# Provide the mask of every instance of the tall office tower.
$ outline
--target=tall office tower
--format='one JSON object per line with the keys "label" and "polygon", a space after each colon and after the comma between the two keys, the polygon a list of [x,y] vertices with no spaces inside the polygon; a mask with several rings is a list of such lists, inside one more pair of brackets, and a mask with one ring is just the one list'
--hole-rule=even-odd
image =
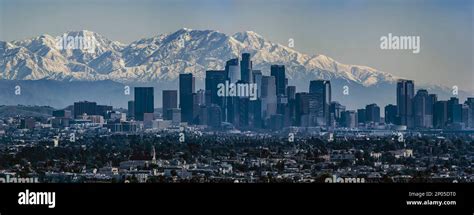
{"label": "tall office tower", "polygon": [[296,90],[296,86],[287,86],[286,94],[289,100],[294,99],[295,99]]}
{"label": "tall office tower", "polygon": [[287,86],[287,90],[286,94],[288,99],[288,107],[289,115],[290,125],[296,125],[296,123],[295,119],[296,115],[295,109],[296,111],[296,96],[296,86]]}
{"label": "tall office tower", "polygon": [[469,127],[469,120],[470,116],[469,109],[469,105],[465,104],[461,104],[461,114],[462,118],[461,122],[463,123],[466,128]]}
{"label": "tall office tower", "polygon": [[447,119],[448,123],[460,123],[462,119],[461,113],[462,109],[461,103],[460,105],[459,103],[459,99],[455,97],[451,97],[447,104]]}
{"label": "tall office tower", "polygon": [[208,70],[210,71],[206,71],[205,84],[205,90],[210,92],[211,94],[211,101],[210,99],[211,104],[216,104],[222,107],[224,99],[225,98],[218,95],[218,84],[225,84],[226,79],[225,71],[223,70]]}
{"label": "tall office tower", "polygon": [[410,80],[404,80],[402,79],[397,81],[397,116],[399,120],[400,125],[406,125],[408,129],[409,128],[413,128],[414,124],[413,111],[413,105],[412,100],[414,96],[414,81]]}
{"label": "tall office tower", "polygon": [[295,123],[297,126],[306,127],[308,126],[309,106],[310,94],[306,92],[302,92],[300,93],[296,93],[295,98]]}
{"label": "tall office tower", "polygon": [[466,106],[467,104],[469,108],[468,113],[468,122],[467,127],[474,128],[474,98],[467,98],[467,100],[465,102]]}
{"label": "tall office tower", "polygon": [[214,104],[218,105],[221,109],[220,113],[222,114],[221,118],[225,121],[227,121],[227,116],[226,118],[227,113],[226,106],[226,97],[220,96],[218,94],[219,89],[218,86],[220,84],[225,84],[226,80],[227,80],[226,71],[224,70],[209,70],[211,71],[206,71],[205,84],[205,90],[209,92],[210,94],[210,104]]}
{"label": "tall office tower", "polygon": [[378,105],[376,104],[370,104],[365,106],[367,107],[365,108],[366,112],[366,122],[380,123],[380,109]]}
{"label": "tall office tower", "polygon": [[233,59],[231,59],[226,62],[225,69],[226,76],[230,83],[235,83],[240,80],[241,80],[241,75],[239,65],[239,59],[237,58]]}
{"label": "tall office tower", "polygon": [[285,115],[285,111],[287,106],[288,106],[288,99],[285,95],[279,94],[281,95],[277,95],[277,113],[280,114]]}
{"label": "tall office tower", "polygon": [[433,97],[432,97],[428,94],[427,90],[421,89],[419,90],[418,90],[414,98],[413,97],[414,117],[414,126],[418,128],[432,128],[433,120]]}
{"label": "tall office tower", "polygon": [[290,116],[288,104],[288,99],[286,95],[284,94],[279,94],[281,95],[277,95],[277,114],[278,114],[282,115],[284,119],[283,121],[284,126],[289,126],[290,124]]}
{"label": "tall office tower", "polygon": [[182,122],[192,123],[193,119],[193,94],[195,91],[195,79],[191,73],[186,73],[188,74],[180,74],[179,77],[179,106],[181,110],[181,118]]}
{"label": "tall office tower", "polygon": [[342,105],[338,102],[334,101],[335,102],[331,102],[330,107],[330,113],[334,121],[340,124],[343,124],[341,120],[342,114],[346,109],[346,107]]}
{"label": "tall office tower", "polygon": [[315,98],[317,98],[316,102],[318,103],[314,105],[312,105],[316,108],[312,111],[310,111],[310,115],[315,115],[312,117],[316,117],[317,121],[316,125],[321,126],[329,125],[330,121],[330,117],[329,108],[331,101],[331,86],[330,81],[326,80],[314,80],[310,82],[309,93],[312,94],[316,94]]}
{"label": "tall office tower", "polygon": [[321,94],[317,93],[309,93],[309,104],[308,111],[309,109],[308,122],[308,126],[326,126],[328,121],[325,117],[324,112],[323,102],[323,98]]}
{"label": "tall office tower", "polygon": [[271,115],[276,114],[277,110],[277,99],[276,92],[275,77],[271,76],[262,76],[262,90],[261,94],[262,104],[262,116],[264,119],[268,119]]}
{"label": "tall office tower", "polygon": [[254,82],[257,86],[257,98],[261,98],[262,84],[262,72],[259,70],[253,70],[253,72],[252,73]]}
{"label": "tall office tower", "polygon": [[178,94],[177,90],[163,90],[162,93],[162,102],[163,106],[162,110],[163,114],[163,119],[166,120],[172,120],[172,112],[168,111],[171,109],[177,108],[178,106],[177,102]]}
{"label": "tall office tower", "polygon": [[261,99],[257,99],[249,102],[249,112],[250,110],[249,117],[249,126],[252,128],[262,128],[263,125],[261,112],[262,106],[262,104]]}
{"label": "tall office tower", "polygon": [[193,102],[192,100],[193,108],[192,123],[195,124],[199,124],[199,120],[200,106],[201,108],[200,101],[200,96],[196,93],[194,93],[192,94],[193,98]]}
{"label": "tall office tower", "polygon": [[346,111],[341,112],[341,125],[348,128],[353,128],[357,127],[357,115],[356,111],[350,110]]}
{"label": "tall office tower", "polygon": [[75,102],[74,105],[74,118],[80,118],[83,114],[92,115],[96,115],[97,113],[97,103],[95,102],[81,101],[79,102]]}
{"label": "tall office tower", "polygon": [[134,102],[135,120],[139,121],[143,121],[144,119],[144,114],[147,113],[154,113],[154,88],[152,87],[135,87],[134,90]]}
{"label": "tall office tower", "polygon": [[438,101],[434,104],[433,111],[433,124],[435,128],[441,128],[439,129],[445,128],[446,125],[448,121],[448,102],[446,101]]}
{"label": "tall office tower", "polygon": [[250,55],[250,53],[243,53],[242,55],[242,59],[240,63],[241,69],[241,80],[245,83],[253,83],[252,77],[253,79],[252,70],[252,63]]}
{"label": "tall office tower", "polygon": [[276,94],[279,95],[285,95],[286,93],[286,83],[285,66],[283,65],[271,65],[271,76],[273,76],[275,77],[276,87]]}
{"label": "tall office tower", "polygon": [[358,123],[364,123],[365,125],[366,121],[366,109],[358,109],[357,111],[357,115]]}
{"label": "tall office tower", "polygon": [[131,101],[128,101],[128,114],[130,117],[134,117],[135,112],[134,107],[135,107],[135,103],[132,99]]}
{"label": "tall office tower", "polygon": [[397,121],[397,109],[396,105],[389,104],[385,106],[384,111],[384,119],[386,124],[398,124]]}

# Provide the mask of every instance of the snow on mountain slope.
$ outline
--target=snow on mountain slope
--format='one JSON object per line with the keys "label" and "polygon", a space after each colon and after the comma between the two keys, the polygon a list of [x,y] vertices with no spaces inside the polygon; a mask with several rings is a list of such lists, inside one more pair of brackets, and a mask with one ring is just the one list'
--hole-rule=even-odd
{"label": "snow on mountain slope", "polygon": [[338,62],[329,57],[322,55],[307,55],[287,47],[267,40],[260,35],[252,31],[240,32],[230,36],[217,31],[207,30],[193,30],[184,28],[172,33],[139,40],[126,45],[108,39],[94,32],[86,31],[66,32],[65,36],[93,38],[94,42],[93,50],[73,49],[60,49],[57,45],[57,37],[46,35],[27,40],[0,43],[0,78],[12,80],[32,80],[45,79],[70,81],[77,80],[111,80],[121,82],[142,82],[175,80],[180,73],[193,73],[197,78],[202,79],[206,70],[217,69],[222,69],[228,59],[239,57],[242,52],[251,52],[254,68],[269,74],[270,64],[282,64],[286,66],[289,79],[302,80],[308,80],[320,78],[329,79],[338,79],[358,83],[365,86],[370,86],[386,82],[392,83],[396,80],[395,76],[366,66],[346,65]]}

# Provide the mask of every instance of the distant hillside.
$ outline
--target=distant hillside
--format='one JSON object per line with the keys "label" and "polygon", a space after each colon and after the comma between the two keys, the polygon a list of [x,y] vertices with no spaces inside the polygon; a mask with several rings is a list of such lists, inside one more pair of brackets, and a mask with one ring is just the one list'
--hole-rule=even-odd
{"label": "distant hillside", "polygon": [[54,108],[47,106],[24,106],[20,105],[16,106],[5,106],[1,105],[0,108],[0,118],[9,117],[19,116],[30,117],[47,117],[52,115],[52,110],[53,112]]}

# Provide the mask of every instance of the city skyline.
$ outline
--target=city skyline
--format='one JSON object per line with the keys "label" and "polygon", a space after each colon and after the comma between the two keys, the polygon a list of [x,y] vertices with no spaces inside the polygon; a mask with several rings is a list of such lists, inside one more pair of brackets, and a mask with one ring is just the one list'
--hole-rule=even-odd
{"label": "city skyline", "polygon": [[[162,90],[163,100],[161,119],[170,121],[174,124],[184,122],[190,125],[206,125],[218,130],[222,128],[222,123],[230,123],[236,128],[245,130],[252,128],[280,130],[286,127],[312,127],[316,126],[326,129],[341,127],[354,128],[360,127],[360,123],[371,129],[378,129],[381,124],[404,126],[389,129],[442,129],[450,127],[460,129],[474,128],[474,98],[468,98],[465,103],[459,103],[459,98],[453,97],[446,101],[438,100],[437,94],[431,94],[425,89],[418,89],[415,95],[415,84],[413,80],[398,79],[396,87],[397,99],[383,108],[374,103],[367,104],[364,109],[346,109],[345,105],[331,99],[331,83],[327,80],[309,80],[307,91],[299,92],[294,91],[294,86],[288,85],[284,65],[271,65],[271,76],[263,76],[259,71],[252,68],[252,56],[248,53],[242,53],[242,60],[238,63],[240,58],[229,59],[224,70],[206,70],[205,88],[196,91],[192,73],[180,74],[179,79],[179,90]],[[132,119],[145,122],[145,128],[152,126],[151,121],[157,119],[154,104],[154,87],[134,87],[135,100],[129,102],[129,114],[132,107],[134,111]],[[95,102],[74,102],[74,118],[83,118],[83,114],[94,115],[103,115],[108,111],[113,111],[111,106],[99,105]],[[225,82],[228,86],[231,79],[230,84],[241,88],[248,84],[255,84],[259,96],[252,100],[250,94],[219,94],[219,86]],[[236,78],[235,72],[240,72],[240,78]]]}

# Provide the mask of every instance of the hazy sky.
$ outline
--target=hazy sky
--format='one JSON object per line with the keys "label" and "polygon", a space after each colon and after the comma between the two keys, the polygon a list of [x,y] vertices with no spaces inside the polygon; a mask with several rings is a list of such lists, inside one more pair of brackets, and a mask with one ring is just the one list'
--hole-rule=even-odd
{"label": "hazy sky", "polygon": [[[163,33],[173,32],[182,27],[197,29],[213,29],[229,34],[241,31],[252,30],[272,41],[287,45],[289,37],[295,40],[295,49],[308,54],[324,54],[342,63],[365,65],[421,82],[441,83],[448,86],[457,85],[462,89],[474,91],[474,66],[473,62],[474,40],[474,5],[472,0],[310,0],[169,0],[162,1],[142,0],[0,0],[0,40],[8,41],[28,38],[43,34],[57,35],[66,31],[87,29],[101,34],[111,39],[125,43]],[[421,36],[421,52],[415,55],[410,51],[380,50],[380,37],[390,34],[400,35]]]}

